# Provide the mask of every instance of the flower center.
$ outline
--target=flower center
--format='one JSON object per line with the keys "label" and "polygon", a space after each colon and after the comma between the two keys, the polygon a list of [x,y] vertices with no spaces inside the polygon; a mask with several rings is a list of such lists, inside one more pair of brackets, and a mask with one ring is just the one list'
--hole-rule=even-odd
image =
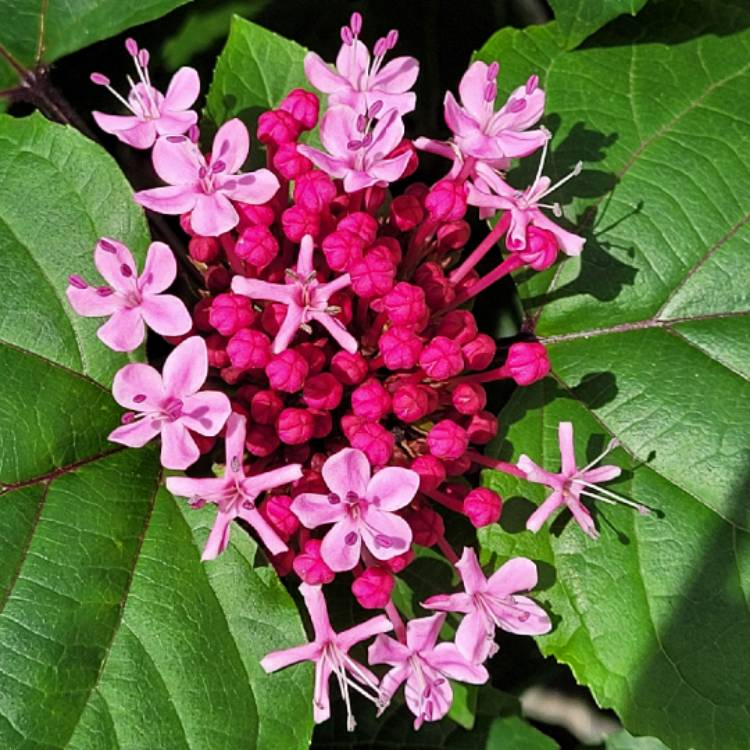
{"label": "flower center", "polygon": [[172,422],[182,416],[183,402],[179,398],[173,397],[168,397],[163,403],[161,407],[162,414],[165,416],[168,421]]}

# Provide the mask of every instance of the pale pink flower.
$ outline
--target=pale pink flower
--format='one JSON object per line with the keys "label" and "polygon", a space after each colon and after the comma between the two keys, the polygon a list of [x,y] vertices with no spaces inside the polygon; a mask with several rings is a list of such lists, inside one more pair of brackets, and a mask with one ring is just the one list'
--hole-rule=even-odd
{"label": "pale pink flower", "polygon": [[361,113],[367,112],[379,102],[382,113],[394,109],[402,116],[415,109],[416,95],[408,90],[415,84],[419,69],[419,63],[414,57],[398,57],[383,66],[384,57],[397,44],[398,34],[394,29],[376,42],[372,62],[367,48],[358,38],[362,23],[361,14],[353,13],[350,26],[342,28],[342,46],[338,54],[335,72],[313,51],[306,55],[304,63],[305,74],[312,85],[329,96],[329,105],[344,104]]}
{"label": "pale pink flower", "polygon": [[197,112],[190,110],[200,93],[200,83],[197,71],[189,67],[181,67],[172,78],[164,95],[151,85],[148,67],[149,55],[147,50],[138,48],[134,40],[128,39],[125,46],[132,57],[138,78],[137,82],[128,76],[130,90],[127,100],[113,88],[108,77],[100,73],[91,73],[92,82],[106,88],[130,111],[130,115],[112,115],[96,111],[92,113],[95,121],[102,130],[115,136],[121,141],[135,148],[146,149],[151,147],[158,136],[183,134],[198,121]]}
{"label": "pale pink flower", "polygon": [[477,165],[478,180],[469,183],[468,203],[480,208],[480,216],[485,218],[494,214],[498,209],[510,212],[510,222],[506,237],[506,245],[512,252],[524,252],[527,245],[527,230],[530,225],[549,232],[553,235],[563,252],[570,256],[576,256],[580,254],[585,243],[585,238],[565,230],[545,216],[541,208],[551,209],[557,217],[562,216],[562,211],[558,203],[551,204],[541,203],[544,198],[570,179],[578,175],[583,167],[580,161],[571,172],[553,185],[548,177],[541,175],[547,149],[546,143],[534,183],[523,191],[519,191],[507,184],[497,172],[482,164]]}
{"label": "pale pink flower", "polygon": [[444,114],[446,123],[453,133],[452,141],[448,143],[420,137],[414,142],[417,148],[453,159],[458,165],[470,158],[485,162],[495,168],[507,168],[509,159],[527,156],[543,145],[548,139],[549,133],[543,128],[527,130],[539,121],[544,111],[545,94],[538,86],[538,77],[532,76],[526,84],[514,90],[500,110],[496,111],[498,63],[473,62],[459,83],[460,106],[451,92],[447,92],[444,101]]}
{"label": "pale pink flower", "polygon": [[399,467],[385,467],[371,477],[371,468],[367,456],[359,449],[345,448],[327,459],[322,468],[322,477],[331,493],[327,494],[302,493],[293,500],[291,508],[306,528],[315,528],[322,525],[334,524],[323,539],[321,554],[327,565],[336,572],[351,570],[359,561],[362,542],[377,560],[388,560],[409,550],[412,539],[412,533],[408,523],[394,512],[408,505],[415,496],[419,486],[419,475],[414,471]]}
{"label": "pale pink flower", "polygon": [[279,182],[275,175],[265,168],[246,173],[239,172],[249,153],[249,135],[244,124],[236,117],[222,125],[215,136],[210,159],[206,159],[196,144],[185,136],[167,136],[157,140],[152,153],[154,169],[160,178],[170,185],[137,192],[134,197],[136,202],[156,212],[166,214],[182,214],[190,211],[190,225],[196,234],[204,236],[217,236],[235,227],[240,220],[232,201],[255,205],[265,203],[273,197],[279,188]]}
{"label": "pale pink flower", "polygon": [[367,668],[350,657],[347,652],[356,644],[373,636],[392,630],[392,623],[382,614],[339,633],[335,632],[331,626],[324,596],[321,587],[302,583],[300,587],[314,630],[314,641],[284,650],[268,653],[261,662],[263,669],[269,673],[303,661],[315,662],[315,673],[313,703],[315,723],[321,723],[330,717],[329,681],[331,674],[335,675],[347,709],[347,725],[350,732],[355,728],[349,692],[352,688],[372,701],[380,708],[384,707],[379,694],[377,677]]}
{"label": "pale pink flower", "polygon": [[208,372],[208,355],[204,338],[194,336],[185,340],[172,351],[164,363],[162,374],[149,365],[139,363],[126,365],[116,373],[113,384],[113,396],[120,405],[132,410],[125,415],[122,426],[110,433],[109,440],[131,447],[141,447],[161,433],[161,463],[165,468],[182,470],[194,463],[201,453],[189,431],[206,436],[217,435],[231,413],[230,399],[223,393],[212,391],[199,391],[206,379]]}
{"label": "pale pink flower", "polygon": [[314,164],[333,178],[342,180],[346,193],[352,193],[374,185],[385,185],[400,178],[407,166],[411,155],[408,150],[394,157],[388,156],[402,140],[404,133],[404,126],[397,109],[391,109],[372,127],[372,120],[348,106],[339,105],[329,109],[323,117],[320,128],[320,136],[322,144],[328,153],[304,144],[298,144],[298,151],[311,160]]}
{"label": "pale pink flower", "polygon": [[88,317],[110,317],[98,330],[97,335],[107,346],[116,351],[132,351],[144,341],[145,325],[163,336],[178,336],[188,333],[192,326],[192,319],[185,305],[178,297],[161,293],[173,283],[177,270],[175,258],[169,247],[160,241],[150,244],[142,275],[138,276],[135,261],[130,251],[124,244],[108,238],[101,238],[97,244],[94,253],[94,261],[98,270],[110,286],[91,286],[78,275],[70,276],[66,295],[73,309],[80,315]]}
{"label": "pale pink flower", "polygon": [[387,664],[393,667],[382,679],[380,687],[382,700],[387,703],[405,680],[406,705],[415,716],[414,728],[419,729],[424,721],[437,721],[448,713],[454,697],[449,679],[472,684],[484,684],[490,676],[485,668],[466,659],[454,643],[445,642],[435,645],[446,615],[441,613],[429,617],[411,620],[406,624],[406,643],[401,643],[386,635],[379,635],[367,651],[369,664]]}
{"label": "pale pink flower", "polygon": [[495,653],[497,649],[494,639],[496,627],[519,635],[537,635],[549,632],[551,623],[547,613],[529,597],[515,595],[520,591],[528,591],[537,585],[537,567],[531,560],[521,557],[511,559],[504,564],[488,579],[483,574],[475,552],[472,548],[466,547],[460,560],[456,565],[464,585],[464,592],[432,596],[423,603],[424,608],[447,612],[460,612],[466,614],[458,628],[455,640],[458,649],[466,658],[475,663],[480,663]]}
{"label": "pale pink flower", "polygon": [[236,275],[231,283],[233,292],[255,299],[273,301],[286,305],[287,312],[273,343],[273,352],[277,354],[287,349],[299,329],[310,330],[310,323],[315,320],[326,329],[342,348],[351,353],[357,352],[358,342],[335,316],[340,310],[330,303],[330,297],[351,284],[349,274],[344,274],[326,283],[319,283],[313,264],[314,243],[311,235],[305,235],[301,241],[296,269],[286,269],[287,284],[277,284]]}
{"label": "pale pink flower", "polygon": [[612,440],[602,454],[581,469],[577,469],[573,441],[573,427],[571,422],[560,422],[558,430],[562,465],[559,474],[546,471],[533,462],[527,455],[521,455],[517,464],[520,469],[526,473],[526,480],[546,485],[554,491],[527,520],[526,528],[534,532],[538,531],[551,514],[561,507],[566,506],[571,512],[575,520],[586,534],[595,539],[598,535],[593,519],[581,499],[582,495],[611,504],[621,503],[637,509],[641,514],[647,515],[651,511],[644,506],[626,499],[598,485],[616,478],[621,474],[621,469],[613,465],[606,465],[592,468],[619,444],[616,438]]}

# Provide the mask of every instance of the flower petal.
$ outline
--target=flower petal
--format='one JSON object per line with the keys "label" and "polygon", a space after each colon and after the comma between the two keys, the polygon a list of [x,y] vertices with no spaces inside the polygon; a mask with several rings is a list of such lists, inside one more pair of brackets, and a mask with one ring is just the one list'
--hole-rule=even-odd
{"label": "flower petal", "polygon": [[218,236],[234,228],[239,223],[239,215],[229,199],[223,193],[214,193],[209,195],[198,194],[195,200],[195,206],[191,214],[190,221],[192,229],[198,234],[204,236]]}
{"label": "flower petal", "polygon": [[359,561],[361,548],[361,537],[359,528],[356,522],[346,516],[334,524],[323,539],[320,550],[321,556],[326,564],[335,572],[347,571],[353,569]]}
{"label": "flower petal", "polygon": [[113,396],[117,403],[126,408],[141,412],[146,411],[155,411],[159,409],[165,395],[161,376],[156,369],[148,365],[139,363],[125,365],[114,375],[112,390]]}
{"label": "flower petal", "polygon": [[226,420],[225,441],[225,476],[232,479],[244,479],[243,459],[245,451],[245,444],[247,421],[246,416],[232,412]]}
{"label": "flower petal", "polygon": [[233,118],[222,125],[217,132],[214,140],[211,155],[211,163],[214,164],[219,161],[223,162],[226,166],[224,174],[234,174],[241,168],[247,158],[249,151],[249,136],[246,126],[237,118]]}
{"label": "flower petal", "polygon": [[296,304],[295,286],[291,284],[276,284],[257,279],[251,279],[237,275],[233,278],[232,285],[232,291],[237,294],[245,295],[251,299],[274,301],[289,305]]}
{"label": "flower petal", "polygon": [[485,112],[485,94],[488,82],[490,82],[487,76],[489,66],[486,63],[479,61],[472,63],[462,78],[459,84],[459,94],[463,107],[476,119],[480,122]]}
{"label": "flower petal", "polygon": [[162,242],[152,242],[149,247],[143,271],[138,280],[139,289],[146,294],[157,294],[166,290],[175,281],[177,270],[177,264],[173,253],[169,246]]}
{"label": "flower petal", "polygon": [[83,289],[70,284],[66,290],[66,295],[71,306],[76,313],[85,317],[96,317],[109,316],[125,304],[119,295],[109,293],[104,295],[99,293],[96,288],[89,286]]}
{"label": "flower petal", "polygon": [[198,73],[193,67],[183,66],[175,73],[170,82],[164,97],[162,109],[169,110],[185,110],[191,107],[195,102],[200,92],[200,81]]}
{"label": "flower petal", "polygon": [[383,115],[372,130],[372,142],[367,148],[367,154],[375,157],[377,161],[381,161],[402,141],[404,133],[404,126],[403,121],[396,109],[393,109]]}
{"label": "flower petal", "polygon": [[313,529],[323,525],[337,522],[346,515],[345,504],[339,500],[335,503],[330,503],[328,495],[309,493],[303,493],[295,497],[290,507],[292,511],[306,528]]}
{"label": "flower petal", "polygon": [[558,491],[554,491],[531,515],[526,522],[526,528],[531,531],[538,532],[542,525],[546,522],[550,515],[563,505],[564,501],[562,493]]}
{"label": "flower petal", "polygon": [[219,477],[211,477],[196,479],[191,477],[181,476],[174,476],[166,478],[166,486],[170,493],[178,497],[183,497],[189,499],[196,498],[215,503],[221,498],[225,496],[227,487],[230,486],[226,479]]}
{"label": "flower petal", "polygon": [[178,336],[188,333],[192,327],[192,319],[184,303],[177,297],[173,295],[162,294],[146,296],[138,309],[139,309],[143,319],[148,327],[162,336]]}
{"label": "flower petal", "polygon": [[612,465],[604,465],[596,468],[586,471],[581,474],[581,478],[588,482],[596,484],[610,481],[620,476],[623,470],[620,467]]}
{"label": "flower petal", "polygon": [[271,652],[264,657],[260,662],[261,666],[267,673],[271,673],[297,663],[305,661],[313,661],[317,658],[319,647],[314,643],[301,644],[301,645],[282,650]]}
{"label": "flower petal", "polygon": [[117,291],[128,293],[136,290],[137,278],[137,267],[132,254],[127,246],[116,240],[104,236],[98,241],[94,251],[94,263],[101,276]]}
{"label": "flower petal", "polygon": [[170,215],[182,214],[193,209],[199,194],[191,185],[170,185],[136,192],[133,197],[136,203],[155,212]]}
{"label": "flower petal", "polygon": [[422,608],[444,612],[469,612],[474,606],[470,596],[462,592],[451,594],[440,594],[432,596],[421,603]]}
{"label": "flower petal", "polygon": [[265,547],[271,555],[278,555],[288,551],[288,547],[278,535],[274,529],[266,520],[256,508],[249,509],[241,505],[238,516],[248,523],[256,532]]}
{"label": "flower petal", "polygon": [[529,591],[537,585],[538,576],[536,564],[528,558],[522,557],[517,557],[506,561],[488,580],[486,590],[488,594],[498,597],[505,597],[520,591]]}
{"label": "flower petal", "polygon": [[342,44],[336,60],[336,67],[338,71],[345,79],[349,81],[353,88],[360,90],[363,88],[362,84],[369,68],[370,62],[370,55],[366,45],[357,38],[351,45],[346,44]]}
{"label": "flower petal", "polygon": [[108,440],[134,448],[140,448],[161,432],[161,424],[160,420],[146,417],[118,427],[108,435]]}
{"label": "flower petal", "polygon": [[534,212],[533,220],[533,224],[538,227],[550,231],[556,238],[563,252],[570,256],[575,256],[580,255],[585,244],[585,238],[565,230],[545,216],[542,212],[538,210]]}
{"label": "flower petal", "polygon": [[322,468],[322,477],[329,489],[343,499],[349,491],[361,497],[365,497],[370,479],[370,464],[364,452],[351,448],[344,448],[326,460]]}
{"label": "flower petal", "polygon": [[293,482],[301,478],[302,474],[301,464],[289,464],[284,466],[261,473],[247,478],[243,480],[242,485],[243,492],[247,495],[254,498],[267,491]]}
{"label": "flower petal", "polygon": [[134,308],[127,308],[123,307],[113,313],[109,320],[96,331],[99,339],[114,351],[123,352],[129,352],[141,345],[145,336],[145,328],[141,314],[140,307]]}
{"label": "flower petal", "polygon": [[328,660],[317,660],[315,667],[314,689],[313,704],[313,717],[315,723],[321,723],[327,721],[330,717],[329,679],[331,675],[332,669]]}
{"label": "flower petal", "polygon": [[480,128],[479,123],[462,108],[457,103],[451,92],[446,92],[444,99],[444,118],[446,123],[454,135],[465,138],[480,132]]}
{"label": "flower petal", "polygon": [[[379,687],[379,692],[381,699],[385,702],[390,702],[401,685],[411,674],[411,667],[407,664],[390,669],[382,678]],[[369,661],[372,663],[377,663],[370,656]],[[375,643],[377,644],[377,638]]]}
{"label": "flower petal", "polygon": [[231,404],[226,394],[216,391],[202,391],[191,396],[183,397],[182,415],[179,419],[189,430],[205,436],[214,436],[221,430],[231,412]]}
{"label": "flower petal", "polygon": [[[404,693],[406,702],[409,709],[415,716],[414,729],[418,730],[425,720],[430,721],[437,721],[447,715],[453,700],[453,693],[451,683],[429,666],[423,663],[420,677],[413,671],[407,680]],[[429,687],[429,698],[425,695]]]}
{"label": "flower petal", "polygon": [[93,111],[92,116],[99,127],[104,131],[108,133],[118,135],[119,132],[131,129],[142,123],[141,119],[132,115],[113,115],[104,113],[97,111]]}
{"label": "flower petal", "polygon": [[492,138],[498,152],[508,158],[521,158],[529,155],[541,148],[549,137],[544,130],[537,130],[521,132],[505,130]]}
{"label": "flower petal", "polygon": [[273,198],[280,186],[278,179],[269,169],[259,169],[252,172],[243,173],[218,180],[218,187],[226,195],[233,200],[254,205],[262,204]]}
{"label": "flower petal", "polygon": [[406,626],[407,636],[406,634],[407,644],[410,649],[416,652],[432,649],[436,642],[443,624],[446,618],[446,614],[439,613],[432,616],[410,620]]}
{"label": "flower petal", "polygon": [[351,334],[350,334],[343,324],[335,317],[326,313],[315,312],[311,314],[311,318],[321,324],[341,347],[348,352],[354,354],[358,349],[358,340]]}
{"label": "flower petal", "polygon": [[157,174],[163,181],[172,185],[193,185],[199,180],[199,171],[204,162],[196,144],[192,143],[187,137],[177,140],[166,137],[157,139],[152,152],[152,159],[154,168]]}
{"label": "flower petal", "polygon": [[348,144],[354,140],[361,140],[362,135],[356,128],[358,113],[353,109],[344,105],[338,105],[328,109],[321,122],[320,131],[321,143],[329,153],[346,161],[351,161],[352,153],[348,148]]}
{"label": "flower petal", "polygon": [[303,313],[303,308],[295,305],[289,305],[285,316],[274,339],[272,350],[274,354],[278,354],[288,348],[298,331],[302,323]]}
{"label": "flower petal", "polygon": [[225,513],[218,511],[216,516],[201,557],[201,561],[213,560],[228,547],[231,525],[234,518],[234,513]]}
{"label": "flower petal", "polygon": [[433,667],[452,679],[472,684],[482,684],[489,679],[489,674],[483,666],[469,662],[459,651],[456,645],[452,643],[444,642],[437,645],[429,654],[429,659],[426,655],[422,656]]}
{"label": "flower petal", "polygon": [[409,549],[412,541],[412,530],[408,523],[402,518],[394,513],[379,510],[370,504],[363,514],[364,523],[361,527],[361,531],[365,544],[374,557],[380,560],[387,560],[405,552]]}
{"label": "flower petal", "polygon": [[565,476],[572,476],[576,471],[575,452],[573,438],[573,426],[571,422],[560,422],[558,428],[559,447],[561,456],[562,472]]}
{"label": "flower petal", "polygon": [[478,609],[474,609],[463,618],[456,632],[455,644],[461,655],[470,662],[476,664],[483,662],[488,656],[493,647],[495,627]]}
{"label": "flower petal", "polygon": [[204,339],[198,336],[192,336],[181,343],[170,353],[163,366],[162,376],[166,395],[181,398],[195,394],[205,382],[208,372],[208,356],[207,349]]}
{"label": "flower petal", "polygon": [[481,593],[485,591],[487,587],[487,580],[482,571],[477,558],[476,553],[472,547],[465,547],[461,558],[456,565],[458,569],[467,594]]}
{"label": "flower petal", "polygon": [[194,463],[200,456],[199,450],[192,437],[185,426],[179,421],[165,422],[161,428],[162,442],[160,458],[162,466],[166,468],[184,470]]}
{"label": "flower petal", "polygon": [[315,148],[300,143],[297,147],[298,153],[306,157],[312,161],[314,165],[333,178],[339,179],[344,177],[349,172],[349,161],[346,159],[333,157]]}
{"label": "flower petal", "polygon": [[146,149],[151,148],[157,138],[157,129],[152,121],[140,121],[130,129],[122,130],[113,133],[119,140],[136,149]]}
{"label": "flower petal", "polygon": [[320,585],[310,585],[303,582],[299,588],[300,592],[303,596],[314,631],[316,641],[321,642],[329,640],[334,636],[334,632],[331,627],[325,599]]}
{"label": "flower petal", "polygon": [[546,611],[530,598],[523,596],[515,596],[511,605],[507,605],[502,602],[493,603],[489,605],[500,623],[500,627],[505,631],[520,635],[539,635],[549,632],[552,626],[550,619]]}
{"label": "flower petal", "polygon": [[336,92],[340,89],[349,87],[348,82],[340,75],[336,73],[324,62],[320,56],[313,52],[308,52],[304,60],[304,69],[306,77],[315,88],[324,93],[329,94]]}
{"label": "flower petal", "polygon": [[417,79],[419,72],[419,62],[415,58],[407,56],[400,56],[390,61],[380,69],[371,80],[372,88],[382,88],[385,92],[393,94],[400,94],[407,91],[413,86]]}
{"label": "flower petal", "polygon": [[599,535],[592,517],[590,513],[580,500],[573,499],[569,499],[566,503],[572,514],[575,520],[584,532],[593,539],[598,539]]}
{"label": "flower petal", "polygon": [[387,467],[376,472],[367,485],[366,496],[369,502],[373,504],[378,508],[385,511],[394,511],[403,508],[413,500],[419,488],[419,475],[415,471],[399,467]]}
{"label": "flower petal", "polygon": [[407,646],[391,637],[383,635],[378,635],[368,649],[368,662],[371,664],[387,664],[395,666],[408,661],[411,651]]}
{"label": "flower petal", "polygon": [[343,631],[337,635],[337,642],[341,649],[346,652],[355,645],[376,635],[385,633],[393,630],[393,625],[386,615],[379,615]]}
{"label": "flower petal", "polygon": [[198,117],[196,112],[189,110],[182,112],[171,112],[163,113],[158,119],[154,121],[154,125],[159,135],[183,135],[191,126],[197,122]]}

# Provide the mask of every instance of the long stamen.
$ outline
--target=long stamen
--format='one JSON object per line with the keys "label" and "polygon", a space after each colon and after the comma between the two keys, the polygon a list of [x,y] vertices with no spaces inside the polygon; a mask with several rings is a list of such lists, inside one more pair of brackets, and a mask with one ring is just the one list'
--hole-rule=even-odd
{"label": "long stamen", "polygon": [[533,184],[536,184],[541,178],[547,154],[548,150],[548,145],[552,136],[550,132],[544,143],[543,148],[538,167]]}
{"label": "long stamen", "polygon": [[100,73],[92,73],[90,76],[90,80],[96,85],[103,86],[134,115],[138,117],[138,114],[127,100],[112,87],[109,78]]}
{"label": "long stamen", "polygon": [[578,470],[578,474],[581,474],[587,471],[597,464],[605,457],[616,448],[620,445],[619,441],[614,437],[608,444],[602,453],[594,459],[582,469]]}
{"label": "long stamen", "polygon": [[158,108],[152,94],[153,89],[150,84],[148,74],[144,72],[144,67],[148,62],[148,51],[144,49],[138,51],[132,55],[133,62],[138,76],[144,87],[146,97],[150,106],[145,114],[152,116],[158,115]]}
{"label": "long stamen", "polygon": [[634,502],[600,486],[579,479],[575,479],[570,482],[575,482],[595,491],[595,492],[583,490],[579,491],[584,495],[613,505],[622,504],[635,509],[642,515],[651,515],[651,510],[642,504]]}
{"label": "long stamen", "polygon": [[583,162],[579,160],[571,172],[567,175],[559,180],[551,186],[543,193],[539,197],[540,199],[556,190],[565,183],[574,177],[579,175],[582,172]]}

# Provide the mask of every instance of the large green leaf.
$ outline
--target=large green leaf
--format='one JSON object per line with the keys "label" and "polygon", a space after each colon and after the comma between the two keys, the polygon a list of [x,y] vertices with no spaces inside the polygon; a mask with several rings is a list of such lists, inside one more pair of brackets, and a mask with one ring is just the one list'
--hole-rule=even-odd
{"label": "large green leaf", "polygon": [[[505,440],[499,449],[507,459],[526,452],[552,469],[557,469],[556,426],[561,419],[574,421],[579,454],[591,456],[614,434],[624,446],[614,458],[629,469],[618,490],[660,510],[660,515],[644,519],[623,508],[598,507],[601,540],[593,543],[571,524],[535,535],[521,531],[529,503],[510,501],[504,524],[481,535],[486,549],[503,555],[524,553],[555,566],[555,582],[546,594],[551,608],[561,619],[552,635],[538,639],[543,650],[571,665],[578,680],[590,686],[601,705],[614,707],[632,732],[657,736],[671,746],[704,750],[750,746],[749,698],[744,686],[750,677],[750,662],[742,657],[750,632],[747,596],[750,589],[748,462],[750,395],[750,271],[746,260],[750,244],[750,30],[750,14],[739,5],[721,2],[666,2],[648,6],[636,20],[624,19],[593,38],[585,49],[562,53],[553,27],[501,32],[479,53],[485,59],[501,59],[508,80],[521,80],[536,69],[548,93],[549,122],[556,130],[551,171],[561,176],[579,157],[585,161],[584,173],[560,198],[572,203],[588,242],[582,257],[529,279],[523,273],[518,278],[538,334],[549,345],[554,377],[516,395],[501,416]],[[495,476],[489,479],[508,497],[543,498],[540,489]]]}
{"label": "large green leaf", "polygon": [[573,49],[585,39],[614,18],[624,14],[636,15],[648,0],[548,0],[554,12],[561,44],[566,49]]}
{"label": "large green leaf", "polygon": [[[117,34],[131,27],[159,17],[190,0],[141,0],[137,2],[122,2],[118,0],[74,0],[70,2],[61,2],[54,0],[0,0],[0,44],[23,68],[32,69],[37,62],[37,53],[41,52],[41,63],[51,63],[65,55]],[[6,88],[18,83],[18,75],[7,61],[0,57],[0,88]]]}
{"label": "large green leaf", "polygon": [[114,161],[84,137],[35,115],[27,119],[0,118],[0,250],[5,290],[0,306],[0,497],[0,532],[0,747],[8,750],[190,748],[217,750],[275,747],[305,748],[311,732],[310,673],[304,666],[269,678],[257,664],[266,651],[305,639],[297,611],[272,569],[255,567],[255,544],[237,529],[230,550],[214,563],[203,565],[199,556],[214,514],[210,508],[193,513],[159,487],[160,475],[155,449],[124,450],[105,439],[121,413],[108,392],[112,372],[128,360],[99,344],[93,335],[97,321],[78,321],[66,305],[64,294],[68,272],[94,273],[91,254],[96,237],[103,232],[123,240],[141,254],[149,239],[143,217]]}
{"label": "large green leaf", "polygon": [[605,750],[670,750],[656,738],[648,737],[634,737],[624,730],[622,730],[608,737],[605,743]]}

